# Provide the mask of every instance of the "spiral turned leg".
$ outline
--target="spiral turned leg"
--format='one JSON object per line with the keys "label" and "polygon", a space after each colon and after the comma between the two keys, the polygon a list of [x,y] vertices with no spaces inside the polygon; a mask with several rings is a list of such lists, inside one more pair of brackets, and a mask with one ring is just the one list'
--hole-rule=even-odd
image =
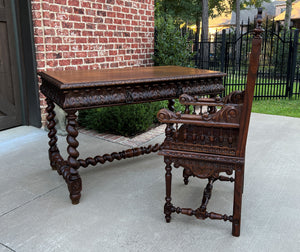
{"label": "spiral turned leg", "polygon": [[65,172],[69,173],[68,174],[64,174],[64,176],[68,185],[68,188],[70,193],[70,197],[72,201],[72,204],[78,204],[81,196],[82,185],[80,176],[77,170],[79,168],[80,164],[78,160],[77,159],[79,155],[79,152],[75,149],[77,148],[79,144],[76,138],[78,136],[78,132],[76,128],[77,123],[76,120],[77,118],[75,109],[71,111],[68,111],[67,117],[68,123],[66,129],[68,133],[67,139],[68,145],[69,143],[67,150],[68,154],[69,154],[67,162],[69,167],[68,168],[70,169],[65,169]]}
{"label": "spiral turned leg", "polygon": [[57,142],[57,138],[56,134],[57,132],[55,126],[56,124],[55,119],[55,115],[54,108],[55,106],[53,102],[48,98],[46,98],[47,105],[48,105],[46,109],[47,113],[48,113],[47,118],[48,123],[47,127],[49,130],[48,136],[50,140],[49,141],[49,152],[48,150],[49,156],[50,164],[53,170],[57,170],[56,162],[57,156],[61,156],[59,155],[59,151],[56,144]]}

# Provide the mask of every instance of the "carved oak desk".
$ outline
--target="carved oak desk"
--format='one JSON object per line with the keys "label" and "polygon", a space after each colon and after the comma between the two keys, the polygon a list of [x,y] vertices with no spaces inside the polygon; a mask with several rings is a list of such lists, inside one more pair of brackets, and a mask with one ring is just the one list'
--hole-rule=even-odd
{"label": "carved oak desk", "polygon": [[[92,70],[60,71],[39,72],[42,80],[41,91],[46,96],[48,117],[47,115],[49,134],[49,157],[51,167],[56,170],[65,180],[68,186],[72,203],[76,205],[80,201],[82,185],[80,176],[78,172],[79,167],[85,167],[108,161],[118,160],[150,153],[158,151],[160,144],[152,146],[135,148],[116,153],[108,154],[85,159],[78,159],[79,153],[77,150],[79,144],[76,138],[78,135],[76,118],[77,120],[76,112],[82,109],[120,105],[141,103],[164,100],[169,100],[169,108],[172,109],[175,102],[172,99],[178,98],[183,93],[191,95],[216,95],[223,91],[222,79],[225,74],[220,72],[190,68],[170,66],[162,67],[151,67],[128,69]],[[61,107],[67,114],[67,124],[66,129],[68,133],[67,140],[68,146],[67,151],[69,156],[65,161],[61,156],[57,144],[57,136],[56,138],[54,103]]]}

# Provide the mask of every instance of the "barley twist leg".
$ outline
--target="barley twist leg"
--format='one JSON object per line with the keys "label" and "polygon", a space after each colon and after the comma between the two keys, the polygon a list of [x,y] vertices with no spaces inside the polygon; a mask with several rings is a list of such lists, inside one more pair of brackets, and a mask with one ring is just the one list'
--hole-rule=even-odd
{"label": "barley twist leg", "polygon": [[78,135],[78,130],[76,129],[77,123],[76,118],[77,120],[76,111],[74,110],[67,112],[67,121],[68,121],[66,129],[68,133],[67,139],[68,145],[67,151],[69,155],[67,161],[69,168],[65,171],[69,173],[65,178],[68,185],[68,188],[70,193],[70,197],[72,201],[72,204],[78,204],[81,196],[82,185],[80,176],[77,170],[79,170],[78,169],[80,165],[79,161],[77,159],[79,155],[79,153],[76,148],[77,148],[79,144],[76,138]]}
{"label": "barley twist leg", "polygon": [[48,123],[47,127],[49,131],[48,136],[50,140],[48,141],[49,147],[48,155],[49,153],[50,166],[51,166],[53,170],[57,170],[58,166],[57,168],[56,161],[58,157],[60,157],[59,151],[56,144],[57,142],[57,138],[56,134],[57,132],[55,126],[56,124],[55,119],[55,115],[54,108],[55,106],[53,102],[48,98],[46,98],[47,105],[48,105],[46,109],[47,113],[48,113],[47,118]]}

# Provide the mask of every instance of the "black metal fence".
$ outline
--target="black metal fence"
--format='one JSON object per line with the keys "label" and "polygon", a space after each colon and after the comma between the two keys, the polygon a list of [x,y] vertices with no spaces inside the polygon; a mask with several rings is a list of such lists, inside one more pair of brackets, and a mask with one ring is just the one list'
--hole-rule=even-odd
{"label": "black metal fence", "polygon": [[[274,21],[270,23],[267,19],[264,25],[263,42],[255,94],[255,99],[286,98],[300,98],[300,49],[299,32],[297,29],[289,31],[276,31],[276,25]],[[231,30],[224,30],[220,32],[216,32],[207,42],[199,41],[197,34],[194,39],[194,45],[195,55],[193,60],[196,67],[226,72],[228,76],[224,79],[225,95],[232,91],[244,89],[248,70],[249,56],[251,48],[252,33],[253,26],[249,23],[242,27],[241,35],[238,39],[235,32]]]}

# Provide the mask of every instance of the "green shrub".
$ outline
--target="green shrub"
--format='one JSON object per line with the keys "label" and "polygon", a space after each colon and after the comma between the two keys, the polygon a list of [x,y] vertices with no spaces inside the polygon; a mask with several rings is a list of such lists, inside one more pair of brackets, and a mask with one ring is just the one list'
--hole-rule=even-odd
{"label": "green shrub", "polygon": [[[79,124],[84,127],[96,130],[100,132],[107,132],[120,135],[127,136],[133,136],[140,133],[144,132],[153,126],[159,123],[156,116],[158,111],[162,108],[168,108],[168,101],[162,101],[160,102],[147,103],[130,105],[110,107],[106,107],[94,109],[82,110],[79,113]],[[175,111],[184,111],[184,107],[176,99],[174,106]]]}
{"label": "green shrub", "polygon": [[166,103],[164,102],[156,102],[152,103],[148,103],[121,106],[109,107],[85,110],[80,111],[79,116],[79,124],[90,129],[94,129],[100,132],[108,132],[125,136],[132,136],[145,131],[149,129],[153,124],[158,122],[156,118],[156,115],[160,108],[164,107]]}
{"label": "green shrub", "polygon": [[192,42],[188,42],[188,34],[185,36],[181,36],[181,34],[174,24],[174,20],[170,16],[166,18],[164,17],[158,17],[155,21],[156,34],[155,45],[155,52],[153,56],[154,63],[161,66],[166,65],[175,65],[182,66],[193,67],[191,60],[193,56],[192,47]]}

